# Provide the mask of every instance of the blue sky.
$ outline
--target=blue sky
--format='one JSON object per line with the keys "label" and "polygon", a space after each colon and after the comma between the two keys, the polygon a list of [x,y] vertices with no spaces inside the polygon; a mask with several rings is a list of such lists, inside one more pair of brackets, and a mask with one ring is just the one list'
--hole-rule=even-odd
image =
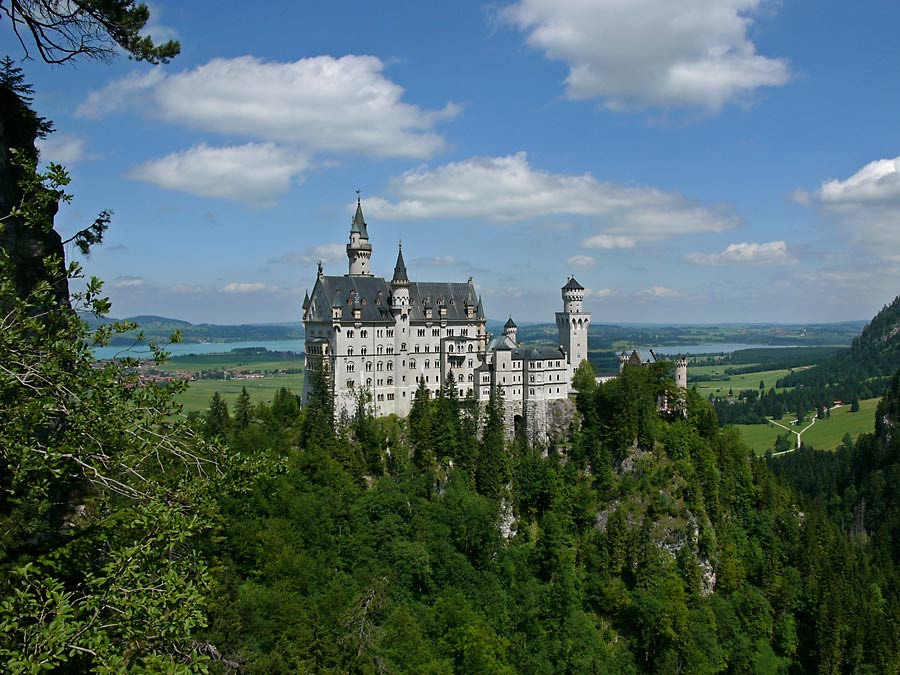
{"label": "blue sky", "polygon": [[[72,233],[106,207],[116,212],[106,242],[85,261],[86,271],[105,280],[115,316],[154,313],[200,322],[234,323],[297,320],[304,289],[312,286],[318,258],[330,274],[346,274],[345,245],[358,187],[372,240],[374,273],[390,276],[400,239],[412,279],[476,281],[489,317],[551,322],[566,276],[573,273],[589,291],[586,303],[596,322],[813,322],[869,318],[900,291],[900,76],[899,5],[894,2],[710,0],[520,0],[511,2],[259,3],[253,7],[226,2],[152,3],[151,35],[181,40],[183,53],[166,66],[155,67],[127,60],[56,67],[24,62],[39,113],[53,120],[58,131],[44,144],[43,156],[70,168],[75,201],[58,215],[58,229]],[[0,40],[11,56],[22,56],[6,22],[0,22]]]}

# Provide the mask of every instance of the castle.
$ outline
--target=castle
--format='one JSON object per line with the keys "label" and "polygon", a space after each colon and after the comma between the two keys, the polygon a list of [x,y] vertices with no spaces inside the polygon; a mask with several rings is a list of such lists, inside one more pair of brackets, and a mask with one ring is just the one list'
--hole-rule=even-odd
{"label": "castle", "polygon": [[336,414],[353,413],[361,389],[368,395],[376,415],[408,415],[419,383],[423,383],[433,397],[452,375],[459,397],[487,401],[494,386],[502,389],[510,430],[526,421],[536,438],[545,437],[552,410],[568,400],[576,367],[587,358],[591,314],[583,309],[585,289],[571,276],[561,290],[563,309],[555,314],[560,346],[553,348],[524,347],[517,342],[517,328],[511,317],[498,337],[487,334],[484,307],[471,278],[466,283],[410,281],[400,245],[391,280],[372,275],[370,263],[372,247],[359,198],[346,248],[349,264],[347,275],[327,276],[320,261],[313,290],[306,294],[302,305],[305,347],[304,401],[309,401],[316,371],[327,370]]}

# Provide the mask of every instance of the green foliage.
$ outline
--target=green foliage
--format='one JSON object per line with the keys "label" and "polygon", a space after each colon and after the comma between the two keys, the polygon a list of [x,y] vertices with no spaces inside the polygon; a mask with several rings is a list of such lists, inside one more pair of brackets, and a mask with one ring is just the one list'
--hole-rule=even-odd
{"label": "green foliage", "polygon": [[59,64],[81,56],[106,60],[115,56],[117,46],[136,60],[145,60],[153,64],[164,63],[179,53],[181,47],[177,41],[171,41],[156,46],[151,37],[140,35],[150,17],[146,4],[128,0],[80,0],[64,5],[44,0],[0,0],[0,12],[7,17],[26,55],[29,55],[27,42],[32,43],[43,60],[48,63]]}

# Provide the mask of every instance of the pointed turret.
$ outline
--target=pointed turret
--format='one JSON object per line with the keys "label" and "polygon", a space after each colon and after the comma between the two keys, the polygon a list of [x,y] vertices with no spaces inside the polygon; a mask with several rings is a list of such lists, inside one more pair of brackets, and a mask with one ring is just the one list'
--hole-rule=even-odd
{"label": "pointed turret", "polygon": [[504,335],[510,338],[514,342],[516,342],[517,334],[517,327],[514,321],[510,317],[504,326]]}
{"label": "pointed turret", "polygon": [[481,296],[479,296],[478,301],[476,312],[476,318],[479,320],[485,320],[485,315]]}
{"label": "pointed turret", "polygon": [[407,285],[409,282],[407,271],[402,254],[402,241],[398,247],[398,255],[394,270],[394,274],[391,283],[393,285]]}
{"label": "pointed turret", "polygon": [[358,195],[356,212],[351,224],[350,235],[346,250],[349,261],[349,276],[372,276],[369,267],[372,250],[366,224],[361,207],[361,201]]}

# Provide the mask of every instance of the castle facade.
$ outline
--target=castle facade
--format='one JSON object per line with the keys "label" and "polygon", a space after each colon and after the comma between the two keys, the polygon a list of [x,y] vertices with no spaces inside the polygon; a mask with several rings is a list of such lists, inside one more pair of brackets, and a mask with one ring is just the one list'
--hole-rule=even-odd
{"label": "castle facade", "polygon": [[400,246],[391,280],[372,275],[370,264],[372,247],[359,199],[347,243],[348,273],[340,276],[326,275],[320,262],[313,290],[302,301],[306,364],[303,396],[309,400],[316,370],[326,370],[337,414],[354,412],[361,389],[370,397],[376,415],[408,415],[416,391],[421,381],[433,397],[451,376],[461,399],[469,395],[486,402],[493,387],[501,388],[510,421],[530,420],[529,424],[540,433],[553,402],[568,400],[574,371],[587,356],[587,338],[591,315],[583,310],[584,288],[572,277],[561,289],[564,310],[556,314],[560,346],[553,348],[522,347],[516,340],[516,324],[510,319],[499,337],[487,334],[484,307],[471,278],[464,282],[424,282],[410,280]]}

